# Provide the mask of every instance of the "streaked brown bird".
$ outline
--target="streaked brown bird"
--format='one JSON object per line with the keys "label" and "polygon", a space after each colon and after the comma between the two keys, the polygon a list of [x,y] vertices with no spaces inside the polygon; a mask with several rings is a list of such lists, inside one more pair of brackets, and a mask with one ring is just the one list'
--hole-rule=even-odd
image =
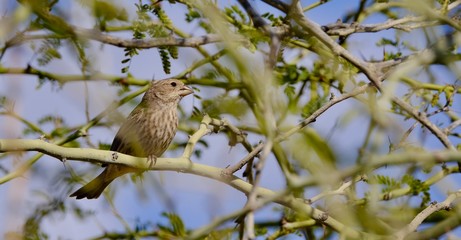
{"label": "streaked brown bird", "polygon": [[[161,156],[166,150],[175,136],[178,124],[177,109],[179,102],[183,97],[193,93],[193,90],[177,79],[170,79],[153,82],[144,95],[140,103],[129,115],[126,120],[121,126],[115,137],[109,150],[138,157],[147,157],[151,160]],[[94,199],[98,198],[106,187],[116,178],[127,173],[140,171],[137,169],[125,166],[113,164],[109,164],[103,172],[93,180],[75,192],[70,195],[70,197]]]}

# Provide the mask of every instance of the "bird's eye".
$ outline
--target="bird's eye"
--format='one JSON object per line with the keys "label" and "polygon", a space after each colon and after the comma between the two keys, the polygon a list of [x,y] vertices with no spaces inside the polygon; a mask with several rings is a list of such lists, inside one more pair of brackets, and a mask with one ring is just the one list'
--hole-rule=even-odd
{"label": "bird's eye", "polygon": [[176,87],[177,85],[177,83],[175,82],[171,82],[171,86]]}

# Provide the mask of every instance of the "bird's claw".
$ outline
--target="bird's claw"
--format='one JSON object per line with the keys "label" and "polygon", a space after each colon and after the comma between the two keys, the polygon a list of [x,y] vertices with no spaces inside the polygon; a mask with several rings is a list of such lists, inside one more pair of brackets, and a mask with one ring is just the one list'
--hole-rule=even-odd
{"label": "bird's claw", "polygon": [[157,157],[154,155],[150,155],[147,157],[147,161],[149,164],[150,169],[151,167],[155,166],[155,165],[157,161]]}

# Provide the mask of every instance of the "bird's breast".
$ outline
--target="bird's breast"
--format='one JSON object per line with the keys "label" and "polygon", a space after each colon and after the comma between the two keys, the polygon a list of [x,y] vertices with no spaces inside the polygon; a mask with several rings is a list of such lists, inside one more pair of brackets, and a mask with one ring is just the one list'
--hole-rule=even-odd
{"label": "bird's breast", "polygon": [[154,112],[149,114],[148,127],[141,135],[145,135],[146,143],[143,147],[148,155],[154,155],[160,157],[166,150],[175,136],[178,124],[178,121],[176,109],[171,110],[167,109],[166,110]]}

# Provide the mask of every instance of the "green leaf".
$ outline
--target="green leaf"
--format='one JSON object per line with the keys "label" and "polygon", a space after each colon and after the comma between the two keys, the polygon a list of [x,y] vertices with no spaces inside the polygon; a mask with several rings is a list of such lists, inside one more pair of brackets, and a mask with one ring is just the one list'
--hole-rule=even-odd
{"label": "green leaf", "polygon": [[372,182],[376,182],[379,184],[384,185],[384,187],[382,190],[383,194],[384,193],[400,188],[401,188],[401,183],[395,179],[389,176],[381,175],[378,175],[380,174],[372,176],[374,177],[373,181],[369,181]]}
{"label": "green leaf", "polygon": [[327,96],[325,96],[321,97],[311,98],[307,104],[305,104],[302,110],[301,116],[304,118],[306,118],[310,116],[311,115],[328,101],[328,100]]}
{"label": "green leaf", "polygon": [[170,46],[166,48],[170,55],[173,59],[178,59],[179,55],[178,47],[174,46]]}
{"label": "green leaf", "polygon": [[194,9],[190,8],[188,8],[188,13],[186,13],[186,22],[190,23],[191,22],[196,19],[202,18],[201,17],[201,16],[199,12]]}
{"label": "green leaf", "polygon": [[171,20],[165,12],[160,6],[161,5],[155,5],[152,9],[151,11],[156,15],[163,24],[168,26],[173,25]]}
{"label": "green leaf", "polygon": [[111,144],[100,142],[98,144],[98,149],[105,150],[109,150],[111,146]]}
{"label": "green leaf", "polygon": [[333,152],[327,142],[312,128],[307,128],[306,130],[302,132],[307,144],[311,145],[310,146],[315,152],[319,157],[322,160],[328,163],[334,164],[336,160],[334,159],[336,159]]}
{"label": "green leaf", "polygon": [[43,41],[41,46],[38,50],[39,57],[38,57],[37,61],[40,66],[44,66],[51,62],[52,60],[57,59],[61,59],[62,57],[58,50],[61,46],[61,41],[58,39],[47,39]]}
{"label": "green leaf", "polygon": [[432,95],[431,104],[432,107],[437,106],[438,102],[440,98],[440,93],[436,93]]}
{"label": "green leaf", "polygon": [[98,0],[94,1],[93,8],[93,12],[96,17],[100,19],[100,21],[110,21],[114,20],[127,21],[128,19],[128,15],[125,9],[117,7],[114,2],[110,1],[111,2]]}
{"label": "green leaf", "polygon": [[234,229],[230,228],[226,228],[221,230],[216,230],[209,233],[207,237],[204,239],[209,240],[217,240],[228,239],[232,239],[232,234],[234,231]]}
{"label": "green leaf", "polygon": [[295,94],[295,87],[291,85],[287,85],[284,90],[284,93],[290,98],[292,98]]}
{"label": "green leaf", "polygon": [[170,226],[158,225],[161,230],[167,234],[170,234],[177,237],[185,237],[186,235],[186,229],[184,224],[182,220],[177,214],[171,213],[162,213],[162,216],[167,217],[169,221]]}
{"label": "green leaf", "polygon": [[399,43],[398,40],[392,40],[387,38],[383,38],[378,42],[375,44],[378,46],[385,46],[387,45],[397,47]]}
{"label": "green leaf", "polygon": [[238,118],[243,116],[248,112],[248,107],[246,103],[239,97],[224,96],[220,95],[212,99],[207,99],[202,101],[202,105],[204,112],[205,112],[212,117],[218,117],[222,114],[229,114],[234,116]]}
{"label": "green leaf", "polygon": [[158,50],[161,58],[163,69],[166,74],[170,74],[171,72],[171,65],[170,61],[169,54],[166,47],[159,47]]}

